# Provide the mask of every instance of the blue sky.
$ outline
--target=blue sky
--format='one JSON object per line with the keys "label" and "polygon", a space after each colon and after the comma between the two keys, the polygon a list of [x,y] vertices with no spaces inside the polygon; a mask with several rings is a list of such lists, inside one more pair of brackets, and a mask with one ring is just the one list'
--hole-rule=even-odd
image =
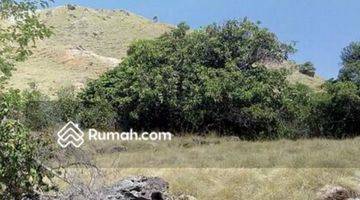
{"label": "blue sky", "polygon": [[275,32],[282,41],[287,42],[296,41],[298,52],[291,58],[298,62],[312,61],[317,68],[317,73],[326,78],[336,77],[340,66],[340,51],[352,41],[360,41],[360,0],[180,0],[102,0],[98,1],[92,0],[55,0],[57,5],[61,5],[69,3],[96,8],[125,9],[144,16],[150,18],[158,16],[160,21],[166,23],[177,24],[182,21],[186,22],[193,28],[197,28],[215,22],[221,23],[229,19],[238,19],[246,17],[254,21],[261,21],[263,27],[267,27],[273,32]]}

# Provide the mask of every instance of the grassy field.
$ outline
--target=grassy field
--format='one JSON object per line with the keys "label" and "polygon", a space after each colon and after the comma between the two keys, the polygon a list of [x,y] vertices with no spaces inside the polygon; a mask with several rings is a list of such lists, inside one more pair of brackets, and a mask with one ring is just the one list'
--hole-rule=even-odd
{"label": "grassy field", "polygon": [[[287,140],[257,142],[237,141],[233,138],[226,138],[210,137],[206,138],[190,137],[176,138],[170,142],[133,142],[111,143],[94,143],[87,145],[82,149],[94,162],[101,170],[101,175],[97,179],[95,187],[110,185],[123,178],[133,175],[158,176],[163,178],[170,183],[170,191],[175,194],[189,194],[202,200],[241,199],[251,200],[264,199],[271,199],[275,200],[290,199],[306,200],[315,199],[317,191],[326,185],[340,185],[357,191],[360,184],[360,169],[359,146],[360,138],[345,140],[324,140],[320,139],[291,141]],[[83,180],[89,180],[89,169],[68,169],[69,173],[78,176]]]}

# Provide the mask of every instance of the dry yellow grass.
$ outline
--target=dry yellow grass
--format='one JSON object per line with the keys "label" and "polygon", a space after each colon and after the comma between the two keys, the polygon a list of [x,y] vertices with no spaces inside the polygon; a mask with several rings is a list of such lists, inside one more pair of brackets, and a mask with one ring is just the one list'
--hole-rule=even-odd
{"label": "dry yellow grass", "polygon": [[[92,156],[92,160],[96,162],[100,167],[109,168],[149,167],[164,168],[174,167],[219,168],[330,168],[351,168],[360,166],[360,157],[356,156],[360,153],[360,138],[341,140],[337,140],[315,139],[291,141],[291,140],[265,141],[250,142],[248,141],[236,141],[229,138],[208,137],[206,138],[189,136],[185,137],[176,138],[171,141],[150,142],[140,141],[118,142],[100,142],[88,141],[82,148],[87,154]],[[123,151],[124,147],[128,150]]]}
{"label": "dry yellow grass", "polygon": [[29,83],[36,83],[41,91],[53,97],[60,88],[72,85],[79,89],[83,87],[88,79],[94,79],[106,71],[116,66],[126,54],[129,44],[135,40],[139,39],[154,38],[170,30],[171,26],[166,24],[156,23],[137,15],[121,10],[97,10],[89,8],[79,7],[75,10],[69,10],[64,6],[45,10],[39,12],[40,18],[46,25],[54,27],[54,35],[50,38],[43,41],[39,41],[33,55],[27,61],[17,64],[15,71],[9,82],[8,87],[12,87],[20,89],[27,89]]}
{"label": "dry yellow grass", "polygon": [[[325,185],[339,185],[359,191],[360,181],[359,158],[358,158],[360,138],[345,140],[324,140],[320,139],[291,141],[287,140],[257,142],[235,141],[230,138],[221,138],[213,137],[203,138],[189,137],[176,138],[170,142],[151,142],[95,143],[90,146],[88,141],[83,150],[93,156],[94,161],[101,169],[102,174],[97,181],[97,186],[111,185],[123,178],[134,175],[156,176],[161,177],[170,183],[170,191],[175,194],[189,194],[201,200],[215,199],[213,200],[236,199],[256,200],[260,199],[279,200],[311,200],[315,199],[317,191]],[[68,169],[72,173],[76,173],[85,180],[89,178],[89,169]],[[111,153],[112,148],[121,146],[126,147],[128,151]]]}
{"label": "dry yellow grass", "polygon": [[285,68],[289,70],[290,74],[287,79],[290,83],[299,83],[304,84],[317,91],[321,90],[322,83],[323,85],[325,81],[326,80],[316,74],[315,77],[311,77],[307,75],[300,73],[296,63],[291,61],[285,61],[287,62],[279,63],[265,63],[265,64],[268,68],[273,69]]}

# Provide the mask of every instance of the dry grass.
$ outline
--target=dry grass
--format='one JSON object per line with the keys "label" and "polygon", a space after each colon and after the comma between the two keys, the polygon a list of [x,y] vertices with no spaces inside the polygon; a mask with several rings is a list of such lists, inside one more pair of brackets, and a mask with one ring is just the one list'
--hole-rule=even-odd
{"label": "dry grass", "polygon": [[[102,167],[107,168],[149,167],[164,168],[174,167],[219,168],[330,168],[346,168],[359,167],[360,163],[360,157],[356,156],[360,154],[360,138],[341,140],[331,140],[319,139],[290,141],[292,140],[264,141],[251,142],[247,141],[235,141],[230,138],[226,138],[208,137],[206,138],[189,136],[187,137],[176,138],[171,141],[151,142],[140,141],[122,142],[87,142],[83,149],[88,155],[91,155],[93,160]],[[123,151],[124,147],[128,150]]]}
{"label": "dry grass", "polygon": [[[189,136],[175,139],[170,142],[151,142],[95,143],[85,146],[83,150],[93,156],[95,163],[102,168],[102,177],[98,182],[98,187],[110,185],[123,178],[133,175],[158,176],[163,178],[170,183],[170,190],[175,194],[190,194],[202,200],[247,199],[245,200],[271,199],[275,200],[290,199],[306,200],[315,199],[316,192],[322,187],[329,184],[341,185],[359,191],[360,173],[358,169],[360,163],[359,152],[359,138],[339,141],[335,140],[306,140],[290,141],[286,140],[257,142],[235,141],[230,138],[220,138],[214,137],[202,138]],[[89,177],[89,171],[85,169],[68,169],[80,173],[82,177]],[[112,149],[119,146],[126,147],[128,151],[111,153]]]}
{"label": "dry grass", "polygon": [[280,63],[265,63],[265,64],[268,68],[273,69],[285,68],[289,70],[290,71],[290,75],[289,75],[287,80],[291,83],[299,83],[304,84],[317,91],[321,90],[322,83],[323,84],[325,81],[326,80],[316,74],[315,77],[311,77],[307,75],[300,73],[296,63],[295,63],[291,61],[286,61],[288,62]]}
{"label": "dry grass", "polygon": [[98,10],[87,8],[79,7],[75,10],[69,10],[63,6],[58,8],[50,9],[39,12],[41,20],[49,26],[54,27],[54,35],[49,39],[43,41],[39,41],[32,57],[25,62],[17,64],[16,68],[18,69],[11,78],[7,87],[12,87],[20,89],[28,88],[28,83],[36,83],[41,91],[53,97],[56,92],[62,87],[73,85],[77,88],[82,88],[88,79],[92,79],[96,78],[101,74],[117,65],[126,54],[129,44],[133,41],[139,39],[153,38],[159,36],[165,32],[170,30],[171,26],[159,23],[154,23],[149,20],[126,11],[118,10]]}

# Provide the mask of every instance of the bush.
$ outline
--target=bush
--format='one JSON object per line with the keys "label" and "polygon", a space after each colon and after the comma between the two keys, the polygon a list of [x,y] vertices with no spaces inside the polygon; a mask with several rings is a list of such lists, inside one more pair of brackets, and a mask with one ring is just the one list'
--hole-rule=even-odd
{"label": "bush", "polygon": [[4,94],[0,94],[0,119],[2,119],[0,123],[0,199],[21,199],[26,195],[35,195],[35,190],[40,191],[47,191],[51,188],[42,180],[46,177],[51,177],[49,173],[41,165],[39,159],[38,150],[45,146],[44,138],[33,138],[28,131],[17,118],[22,118],[21,110],[24,106],[25,101],[18,91],[13,91]]}
{"label": "bush", "polygon": [[291,85],[284,90],[282,94],[282,100],[281,104],[282,106],[280,110],[281,116],[281,129],[279,130],[279,134],[281,137],[292,138],[292,139],[299,138],[309,137],[313,134],[311,128],[309,125],[309,118],[311,115],[311,109],[314,103],[315,95],[313,91],[308,86],[301,84],[294,84],[296,85]]}
{"label": "bush", "polygon": [[8,0],[1,0],[0,5],[1,22],[9,20],[12,22],[10,26],[2,26],[0,30],[0,44],[1,48],[0,55],[0,199],[22,199],[34,195],[36,191],[45,191],[50,189],[42,179],[48,175],[39,162],[36,161],[37,155],[37,150],[41,147],[43,143],[31,137],[27,129],[21,123],[19,119],[23,117],[24,100],[19,91],[12,90],[10,93],[3,93],[4,82],[10,77],[16,63],[24,60],[32,53],[31,50],[35,45],[35,41],[39,39],[43,39],[51,35],[51,30],[40,22],[36,13],[38,9],[47,7],[49,3],[45,0],[28,0],[24,1]]}
{"label": "bush", "polygon": [[312,127],[313,132],[313,136],[322,137],[326,137],[341,138],[357,136],[360,134],[360,95],[359,87],[355,84],[351,82],[337,82],[339,81],[332,82],[330,81],[323,86],[326,92],[318,94],[314,105],[311,112],[312,116],[309,121],[309,123]]}
{"label": "bush", "polygon": [[60,89],[57,93],[57,100],[53,103],[54,109],[53,115],[56,116],[58,123],[66,123],[70,121],[79,122],[83,127],[88,128],[93,128],[108,129],[115,128],[115,119],[116,115],[113,107],[106,102],[105,101],[97,100],[92,101],[85,104],[79,98],[76,92],[74,87],[67,87]]}
{"label": "bush", "polygon": [[49,127],[54,125],[57,121],[56,115],[54,111],[54,107],[49,100],[49,97],[43,94],[34,87],[32,89],[21,92],[20,90],[10,90],[6,93],[2,93],[0,99],[1,97],[2,102],[0,106],[6,114],[3,115],[8,119],[13,119],[18,121],[22,123],[26,127],[33,131],[41,131]]}
{"label": "bush", "polygon": [[96,128],[106,130],[115,130],[116,128],[116,119],[117,115],[113,108],[108,102],[100,100],[96,100],[91,102],[86,102],[86,104],[81,103],[81,109],[78,116],[79,122],[81,123],[82,127],[91,128]]}
{"label": "bush", "polygon": [[97,80],[90,82],[85,90],[80,95],[86,106],[92,102],[101,101],[111,106],[117,113],[117,125],[125,128],[152,129],[164,129],[176,131],[199,132],[215,131],[225,134],[236,134],[244,138],[277,137],[281,102],[281,93],[286,86],[286,72],[281,70],[269,70],[261,66],[262,62],[271,60],[280,62],[287,59],[293,48],[278,41],[274,34],[246,20],[241,22],[231,20],[222,26],[212,25],[198,31],[188,32],[189,27],[181,23],[178,28],[154,40],[141,40],[132,44],[128,52],[128,57],[116,68],[106,73]]}
{"label": "bush", "polygon": [[54,116],[54,108],[51,104],[49,97],[43,94],[38,90],[37,91],[36,87],[29,90],[24,91],[22,95],[25,102],[25,106],[23,111],[24,115],[24,119],[22,120],[25,126],[31,130],[36,131],[41,131],[46,129],[49,127],[54,125],[56,121],[56,116]]}
{"label": "bush", "polygon": [[70,121],[78,121],[79,119],[79,113],[81,109],[81,105],[75,91],[75,87],[70,86],[72,87],[65,87],[60,89],[57,93],[57,97],[53,104],[54,108],[54,113],[58,119],[58,122],[66,123]]}
{"label": "bush", "polygon": [[309,62],[307,62],[299,66],[299,72],[303,74],[307,75],[311,77],[314,77],[315,75],[316,68],[314,67],[313,63]]}

